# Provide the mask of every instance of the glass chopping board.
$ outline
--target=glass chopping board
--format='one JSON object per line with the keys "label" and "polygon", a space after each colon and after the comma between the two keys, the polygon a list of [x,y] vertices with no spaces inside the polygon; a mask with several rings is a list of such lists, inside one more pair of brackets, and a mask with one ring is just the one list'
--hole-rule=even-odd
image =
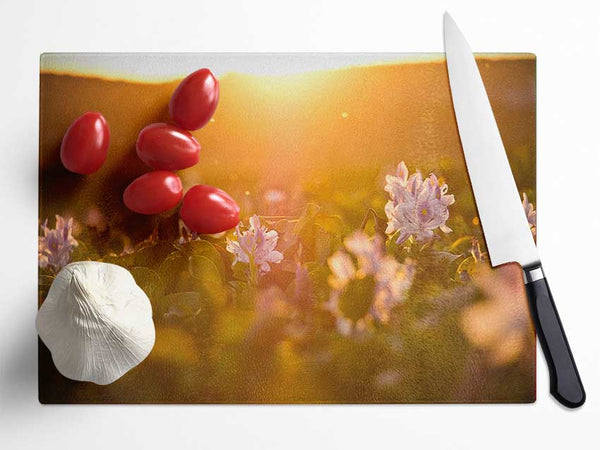
{"label": "glass chopping board", "polygon": [[[40,266],[39,301],[41,305],[60,266],[68,261],[93,260],[119,264],[129,269],[152,303],[157,342],[146,359],[114,383],[103,386],[69,380],[56,371],[48,348],[39,343],[39,396],[42,403],[482,403],[535,402],[535,337],[518,266],[490,267],[455,123],[444,57],[438,54],[44,54],[40,63],[40,226],[68,227],[77,245],[51,265]],[[178,209],[150,217],[130,212],[121,201],[124,188],[148,169],[134,151],[137,135],[148,123],[169,122],[168,101],[181,79],[201,67],[209,68],[220,82],[220,102],[212,120],[193,134],[202,147],[198,165],[178,172],[185,188],[206,183],[226,191],[239,203],[241,226],[218,236],[191,233],[179,220]],[[524,208],[535,207],[535,56],[527,54],[478,55],[478,62],[520,192],[525,195]],[[97,173],[85,177],[64,170],[59,154],[62,137],[71,123],[88,110],[101,112],[110,125],[111,139],[107,161]],[[238,246],[245,237],[254,238],[251,258],[244,262]],[[256,240],[261,232],[270,236],[270,246]]]}

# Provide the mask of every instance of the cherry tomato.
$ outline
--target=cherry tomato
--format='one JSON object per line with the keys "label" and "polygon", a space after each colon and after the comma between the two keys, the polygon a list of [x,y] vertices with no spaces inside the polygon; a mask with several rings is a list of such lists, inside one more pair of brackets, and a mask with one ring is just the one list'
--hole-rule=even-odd
{"label": "cherry tomato", "polygon": [[136,144],[136,148],[137,154],[143,162],[155,169],[170,170],[181,170],[195,165],[199,159],[200,145],[190,133],[173,125],[162,123],[156,123],[147,126],[139,133]]}
{"label": "cherry tomato", "polygon": [[179,85],[174,92],[170,100],[169,107],[169,113],[173,121],[179,126],[187,130],[197,130],[204,126],[210,119],[216,110],[219,98],[219,85],[218,81],[208,69],[200,69],[186,77]]}
{"label": "cherry tomato", "polygon": [[125,190],[123,194],[123,200],[125,204],[131,211],[142,214],[157,214],[168,210],[174,207],[178,204],[182,197],[183,190],[180,178],[172,172],[160,170],[147,173],[134,180]]}
{"label": "cherry tomato", "polygon": [[110,139],[110,132],[108,124],[106,120],[102,114],[97,112],[87,112],[74,121],[67,130],[63,138],[60,151],[61,160],[66,169],[72,172],[85,175],[93,173],[99,170],[102,166],[107,156]]}
{"label": "cherry tomato", "polygon": [[239,222],[239,207],[235,201],[225,192],[217,188],[206,185],[196,185],[185,194],[180,212],[180,217],[188,228],[198,233],[207,234],[213,234],[228,230],[236,226]]}

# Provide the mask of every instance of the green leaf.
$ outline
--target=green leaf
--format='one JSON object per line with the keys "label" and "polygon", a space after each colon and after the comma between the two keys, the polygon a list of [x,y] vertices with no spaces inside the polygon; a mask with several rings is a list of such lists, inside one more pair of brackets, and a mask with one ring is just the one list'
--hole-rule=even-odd
{"label": "green leaf", "polygon": [[186,259],[180,251],[175,251],[171,253],[163,260],[158,269],[158,273],[163,279],[168,280],[172,279],[173,274],[187,269],[186,263]]}
{"label": "green leaf", "polygon": [[406,257],[410,255],[410,245],[412,238],[399,245],[395,242],[398,238],[400,232],[398,231],[393,235],[388,238],[385,245],[386,251],[389,255],[393,256],[399,261],[403,261]]}
{"label": "green leaf", "polygon": [[342,245],[342,240],[341,235],[336,235],[324,231],[317,227],[315,230],[314,240],[315,256],[316,261],[324,264],[330,255]]}
{"label": "green leaf", "polygon": [[195,240],[183,245],[182,250],[186,256],[200,256],[205,257],[212,261],[219,270],[220,274],[224,277],[226,272],[222,256],[216,247],[211,243],[205,240],[199,239],[200,240]]}
{"label": "green leaf", "polygon": [[196,290],[207,295],[217,303],[224,303],[226,298],[226,293],[223,284],[221,273],[215,264],[208,258],[203,256],[202,256],[194,255],[189,257],[189,273],[196,282]]}
{"label": "green leaf", "polygon": [[345,234],[345,225],[341,217],[336,215],[318,215],[315,219],[315,225],[322,229],[324,231],[336,235],[341,235]]}
{"label": "green leaf", "polygon": [[310,262],[304,265],[308,272],[308,276],[310,281],[313,298],[316,303],[325,303],[329,297],[329,292],[328,279],[329,273],[327,266],[314,262]]}
{"label": "green leaf", "polygon": [[314,298],[311,279],[307,267],[298,265],[295,274],[294,280],[290,284],[286,293],[289,299],[291,297],[296,305],[301,308],[307,309],[311,308],[314,302]]}
{"label": "green leaf", "polygon": [[255,306],[255,295],[256,293],[254,287],[248,283],[234,280],[229,282],[228,285],[234,304],[239,308],[243,310],[253,310]]}
{"label": "green leaf", "polygon": [[169,254],[173,253],[174,247],[170,243],[164,242],[160,242],[134,251],[133,266],[140,266],[145,267],[158,268]]}
{"label": "green leaf", "polygon": [[175,251],[167,256],[158,269],[158,273],[165,284],[165,293],[171,293],[195,290],[194,284],[191,280],[191,276],[188,269],[188,259],[179,251]]}
{"label": "green leaf", "polygon": [[248,280],[249,278],[249,268],[248,264],[242,263],[237,263],[232,267],[233,277],[237,280],[243,281],[244,282]]}
{"label": "green leaf", "polygon": [[301,216],[296,224],[294,228],[294,233],[297,235],[301,234],[304,229],[309,225],[312,225],[317,214],[320,209],[320,206],[310,203],[306,205],[306,206]]}
{"label": "green leaf", "polygon": [[183,292],[168,295],[163,297],[161,300],[162,305],[161,306],[162,314],[174,319],[180,319],[193,318],[202,313],[202,298],[198,292]]}
{"label": "green leaf", "polygon": [[313,262],[308,262],[304,266],[308,272],[313,299],[317,303],[325,303],[329,298],[329,286],[327,279],[329,276],[329,270],[326,265]]}
{"label": "green leaf", "polygon": [[154,304],[164,293],[165,286],[159,274],[153,270],[146,267],[132,267],[131,272],[136,282],[142,289]]}
{"label": "green leaf", "polygon": [[375,280],[373,276],[368,276],[361,279],[354,279],[350,281],[341,294],[338,305],[341,312],[347,317],[356,322],[359,319],[365,316],[368,312],[372,304],[373,300],[375,285]]}
{"label": "green leaf", "polygon": [[284,252],[295,245],[298,240],[297,234],[295,232],[296,223],[286,219],[281,219],[274,225],[274,229],[279,233],[279,238],[277,246],[277,250]]}
{"label": "green leaf", "polygon": [[165,296],[161,298],[158,313],[158,320],[165,323],[183,326],[190,331],[202,337],[207,337],[211,335],[214,329],[216,316],[216,309],[211,300],[203,296],[197,292],[183,292]]}
{"label": "green leaf", "polygon": [[387,221],[384,217],[379,216],[373,208],[370,208],[367,212],[364,217],[360,228],[363,230],[367,229],[367,227],[370,218],[373,218],[373,229],[376,233],[382,235],[385,239],[386,235]]}
{"label": "green leaf", "polygon": [[193,255],[189,257],[189,266],[190,274],[195,278],[206,283],[222,284],[222,280],[221,273],[213,261],[205,256]]}

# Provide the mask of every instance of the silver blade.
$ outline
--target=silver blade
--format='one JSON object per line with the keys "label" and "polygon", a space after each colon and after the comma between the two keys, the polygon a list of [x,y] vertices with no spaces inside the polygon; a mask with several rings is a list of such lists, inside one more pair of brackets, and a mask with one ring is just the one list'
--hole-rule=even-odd
{"label": "silver blade", "polygon": [[444,33],[447,64],[454,108],[463,150],[491,262],[493,266],[511,262],[517,262],[524,266],[539,264],[539,257],[510,167],[487,94],[472,52],[465,38],[449,14],[444,14]]}

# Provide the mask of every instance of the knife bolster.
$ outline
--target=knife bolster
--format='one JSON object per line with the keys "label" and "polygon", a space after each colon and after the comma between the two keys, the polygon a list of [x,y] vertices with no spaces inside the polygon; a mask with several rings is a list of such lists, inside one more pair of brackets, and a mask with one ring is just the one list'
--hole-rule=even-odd
{"label": "knife bolster", "polygon": [[527,284],[532,283],[539,280],[546,278],[545,277],[541,264],[534,266],[523,267],[523,273],[524,283]]}

